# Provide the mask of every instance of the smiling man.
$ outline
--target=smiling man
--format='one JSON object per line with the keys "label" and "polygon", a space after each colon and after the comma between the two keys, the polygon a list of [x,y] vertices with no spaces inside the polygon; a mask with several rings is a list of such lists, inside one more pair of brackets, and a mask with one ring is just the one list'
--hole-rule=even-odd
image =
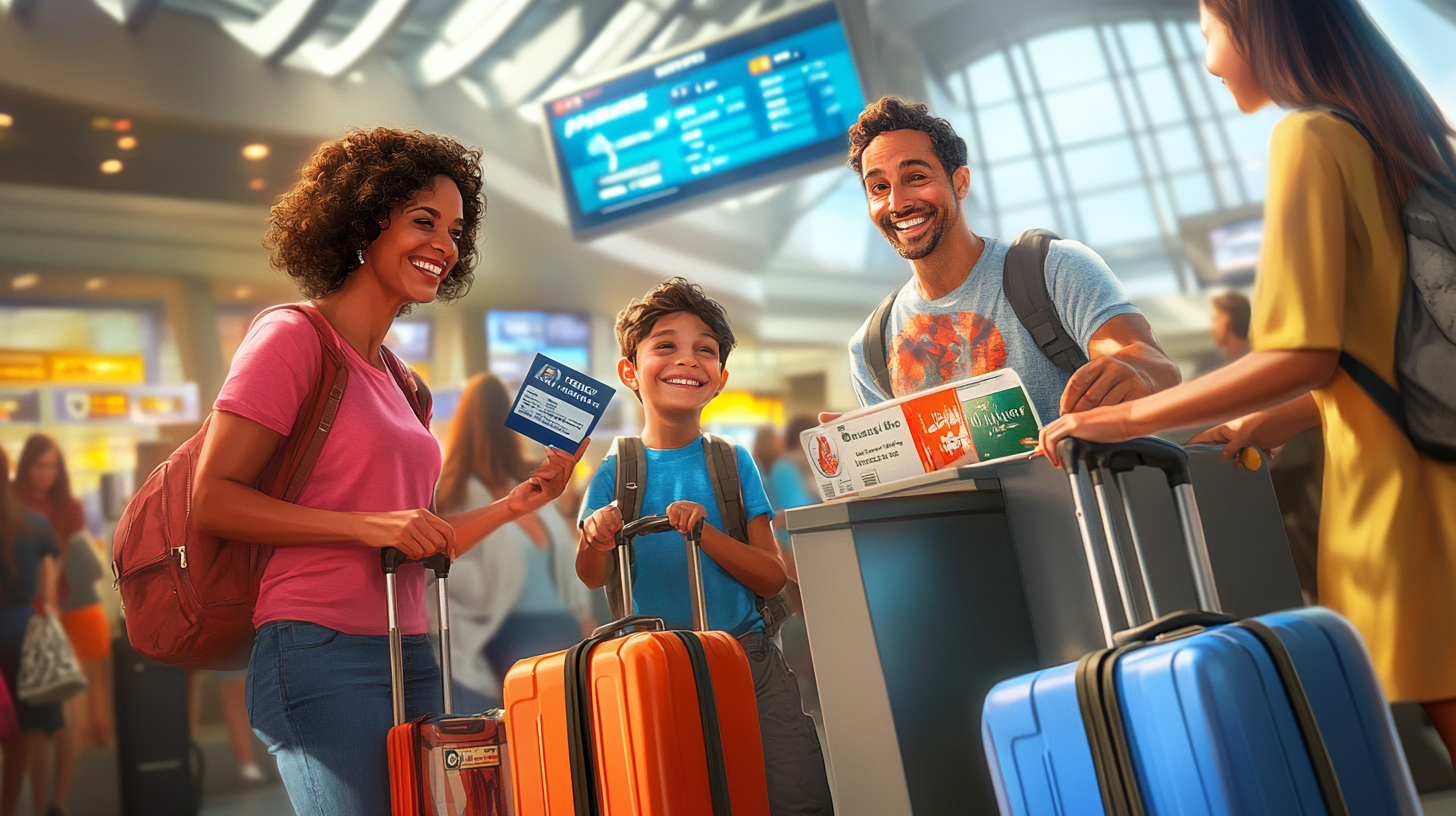
{"label": "smiling man", "polygon": [[[1049,315],[1035,297],[1019,297],[1015,308],[1002,282],[1011,244],[971,232],[962,205],[970,184],[966,145],[945,120],[931,116],[925,106],[885,97],[866,108],[850,131],[849,164],[864,185],[870,217],[893,248],[910,262],[915,275],[859,328],[849,345],[853,383],[861,404],[868,405],[1009,366],[1023,379],[1044,424],[1060,415],[1139,398],[1181,382],[1179,371],[1158,346],[1147,321],[1132,304],[1104,261],[1087,247],[1072,240],[1026,241],[1015,256],[1030,258],[1034,278],[1044,278]],[[1017,314],[1038,311],[1027,319],[1038,339]],[[1027,280],[1028,288],[1035,294],[1037,280]],[[866,344],[869,332],[883,333]]]}

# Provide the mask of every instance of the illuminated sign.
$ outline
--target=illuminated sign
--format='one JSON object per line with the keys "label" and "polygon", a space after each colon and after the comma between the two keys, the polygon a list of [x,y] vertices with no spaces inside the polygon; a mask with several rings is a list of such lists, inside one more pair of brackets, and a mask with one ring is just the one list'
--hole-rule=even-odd
{"label": "illuminated sign", "polygon": [[13,382],[43,382],[47,379],[48,371],[47,359],[45,353],[22,351],[0,350],[0,381]]}
{"label": "illuminated sign", "polygon": [[66,389],[53,391],[53,407],[55,420],[61,422],[117,421],[129,418],[130,404],[129,394],[123,390],[100,390]]}
{"label": "illuminated sign", "polygon": [[145,365],[142,355],[112,355],[66,352],[49,352],[48,356],[50,365],[50,380],[56,382],[99,383],[139,383],[145,381]]}
{"label": "illuminated sign", "polygon": [[598,83],[589,89],[543,102],[546,126],[575,235],[582,238],[621,228],[631,219],[680,211],[686,201],[746,188],[751,181],[766,185],[835,157],[842,161],[848,147],[847,131],[865,104],[848,42],[833,2],[815,4]]}
{"label": "illuminated sign", "polygon": [[39,389],[27,391],[0,391],[0,421],[7,422],[40,422],[41,402]]}
{"label": "illuminated sign", "polygon": [[199,418],[199,400],[197,383],[189,382],[176,385],[136,387],[130,390],[131,404],[130,417],[133,422],[147,424],[158,424],[194,422]]}

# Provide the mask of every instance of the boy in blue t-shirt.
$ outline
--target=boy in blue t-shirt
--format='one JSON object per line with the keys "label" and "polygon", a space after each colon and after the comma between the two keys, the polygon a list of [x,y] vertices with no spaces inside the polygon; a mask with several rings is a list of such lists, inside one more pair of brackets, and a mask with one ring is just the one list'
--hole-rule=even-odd
{"label": "boy in blue t-shirt", "polygon": [[[709,626],[735,635],[744,646],[754,679],[772,816],[820,816],[834,812],[821,750],[812,720],[803,713],[798,688],[775,641],[766,637],[756,598],[777,595],[788,579],[770,524],[773,514],[752,458],[741,446],[734,446],[747,521],[747,545],[725,535],[704,453],[701,411],[727,383],[726,358],[736,342],[722,307],[685,279],[673,278],[630,304],[617,316],[616,333],[622,356],[617,369],[622,382],[634,391],[644,407],[643,443],[648,457],[641,515],[665,514],[676,531],[637,537],[633,579],[634,613],[662,617],[670,628],[691,629],[686,549],[682,536],[702,520],[701,563]],[[592,589],[603,587],[612,571],[614,536],[624,522],[615,504],[615,455],[606,458],[590,485],[581,513],[576,569],[581,580]]]}

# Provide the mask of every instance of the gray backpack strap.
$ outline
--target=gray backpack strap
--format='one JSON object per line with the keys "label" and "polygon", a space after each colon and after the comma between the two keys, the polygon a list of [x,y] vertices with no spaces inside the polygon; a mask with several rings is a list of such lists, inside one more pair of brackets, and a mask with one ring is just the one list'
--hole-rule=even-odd
{"label": "gray backpack strap", "polygon": [[[709,472],[720,515],[725,526],[724,532],[736,540],[748,545],[747,517],[737,465],[737,452],[732,440],[713,434],[705,434],[703,442]],[[763,620],[765,638],[774,639],[790,614],[787,600],[781,593],[770,598],[757,597],[757,608]]]}
{"label": "gray backpack strap", "polygon": [[863,350],[865,361],[874,382],[881,391],[891,399],[896,397],[892,389],[888,369],[887,342],[885,337],[896,298],[899,290],[897,289],[886,297],[876,308],[866,325],[866,332],[863,344]]}
{"label": "gray backpack strap", "polygon": [[[614,451],[616,458],[614,496],[625,523],[635,520],[641,516],[647,466],[645,447],[639,437],[617,437],[614,442]],[[625,608],[617,575],[617,559],[609,560],[609,570],[605,589],[611,613],[616,620],[632,614],[632,610]]]}
{"label": "gray backpack strap", "polygon": [[1045,268],[1051,242],[1060,237],[1048,230],[1032,229],[1020,234],[1007,252],[1003,270],[1003,288],[1006,297],[1020,321],[1049,360],[1070,374],[1087,363],[1088,359],[1084,351],[1063,324],[1051,300],[1045,277]]}

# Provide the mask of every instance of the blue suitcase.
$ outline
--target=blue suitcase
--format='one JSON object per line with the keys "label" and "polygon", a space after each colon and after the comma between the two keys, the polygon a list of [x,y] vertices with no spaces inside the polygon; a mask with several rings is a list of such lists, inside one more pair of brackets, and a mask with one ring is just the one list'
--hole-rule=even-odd
{"label": "blue suitcase", "polygon": [[[1077,662],[1007,680],[993,688],[983,704],[982,737],[1002,816],[1185,814],[1215,816],[1418,816],[1421,812],[1390,714],[1362,642],[1350,624],[1326,608],[1296,609],[1242,621],[1221,613],[1187,469],[1187,456],[1179,447],[1150,438],[1114,445],[1097,445],[1066,439],[1059,451],[1070,478],[1107,646]],[[1120,633],[1113,633],[1105,585],[1088,523],[1089,510],[1076,470],[1087,465],[1126,618],[1136,624],[1136,609],[1105,485],[1107,473],[1119,480],[1135,466],[1157,466],[1167,474],[1181,521],[1201,607],[1212,612],[1178,612]]]}

